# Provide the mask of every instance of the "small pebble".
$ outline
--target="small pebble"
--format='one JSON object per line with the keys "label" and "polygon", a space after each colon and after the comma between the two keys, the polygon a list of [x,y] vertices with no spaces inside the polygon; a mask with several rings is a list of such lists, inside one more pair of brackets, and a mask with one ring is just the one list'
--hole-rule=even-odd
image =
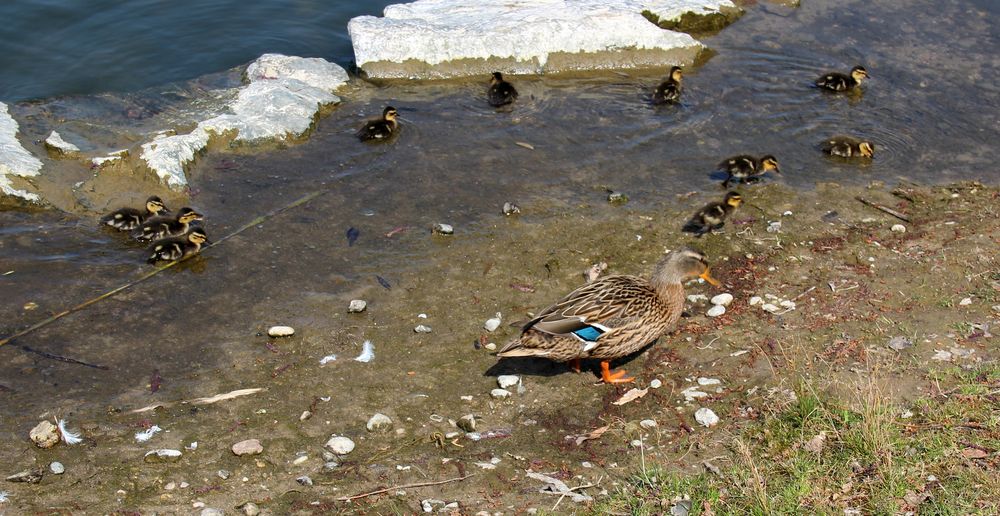
{"label": "small pebble", "polygon": [[216,475],[220,478],[224,480],[226,480],[231,477],[231,473],[227,470],[221,469],[217,471]]}
{"label": "small pebble", "polygon": [[719,417],[711,409],[702,407],[695,412],[695,418],[698,423],[706,427],[712,427],[719,423]]}
{"label": "small pebble", "polygon": [[899,351],[909,348],[913,346],[912,340],[902,336],[895,336],[888,341],[888,346],[893,349]]}
{"label": "small pebble", "polygon": [[781,221],[773,221],[768,224],[766,231],[770,233],[780,232],[782,227]]}
{"label": "small pebble", "polygon": [[780,307],[781,306],[789,309],[793,309],[796,307],[796,303],[792,301],[788,300],[783,300],[779,302]]}
{"label": "small pebble", "polygon": [[205,508],[201,510],[200,516],[224,516],[224,511],[216,508]]}
{"label": "small pebble", "polygon": [[692,294],[687,296],[687,300],[691,303],[697,303],[701,301],[706,301],[710,298],[703,294]]}
{"label": "small pebble", "polygon": [[393,424],[392,419],[382,413],[376,413],[367,421],[366,427],[369,432],[380,432],[390,430]]}
{"label": "small pebble", "polygon": [[786,211],[782,213],[782,216],[792,216],[793,214],[793,212],[791,211]]}
{"label": "small pebble", "polygon": [[619,192],[613,192],[608,195],[607,199],[609,203],[616,204],[622,204],[627,203],[629,199],[627,195],[623,193]]}
{"label": "small pebble", "polygon": [[520,208],[515,204],[511,202],[505,202],[502,209],[502,213],[506,216],[509,216],[517,214],[521,212]]}
{"label": "small pebble", "polygon": [[641,421],[640,421],[639,425],[643,428],[649,430],[657,427],[657,422],[654,420],[650,419],[646,419]]}
{"label": "small pebble", "polygon": [[171,481],[164,485],[164,490],[171,491],[177,488],[177,487],[176,483]]}
{"label": "small pebble", "polygon": [[760,307],[765,311],[771,313],[775,313],[781,311],[781,309],[777,306],[773,304],[769,303],[765,303]]}
{"label": "small pebble", "polygon": [[713,305],[706,313],[707,316],[712,317],[718,317],[726,312],[726,307],[722,305]]}
{"label": "small pebble", "polygon": [[712,305],[717,305],[728,306],[734,299],[732,294],[727,293],[723,293],[713,297],[710,301]]}
{"label": "small pebble", "polygon": [[248,502],[239,507],[239,508],[245,516],[257,516],[260,514],[260,510],[258,506],[252,502]]}
{"label": "small pebble", "polygon": [[49,468],[52,473],[57,475],[61,475],[65,472],[65,468],[63,464],[57,461],[53,461],[55,462],[50,463]]}
{"label": "small pebble", "polygon": [[467,432],[475,432],[477,421],[473,414],[468,414],[461,417],[456,423],[459,428]]}
{"label": "small pebble", "polygon": [[904,233],[906,232],[906,228],[904,225],[900,224],[896,224],[891,227],[891,231],[893,232]]}
{"label": "small pebble", "polygon": [[659,389],[662,385],[662,381],[658,379],[654,379],[650,382],[649,386],[654,389]]}
{"label": "small pebble", "polygon": [[511,396],[511,392],[505,389],[496,388],[498,389],[492,389],[490,394],[493,398],[498,399],[502,399],[507,398]]}
{"label": "small pebble", "polygon": [[700,377],[697,379],[697,383],[702,386],[717,385],[721,385],[721,380],[714,378]]}
{"label": "small pebble", "polygon": [[972,299],[968,297],[962,299],[959,303],[960,306],[967,306],[972,304]]}
{"label": "small pebble", "polygon": [[38,448],[49,448],[60,442],[60,435],[57,426],[48,421],[42,421],[29,432],[29,436]]}
{"label": "small pebble", "polygon": [[293,335],[295,331],[292,327],[288,326],[273,326],[268,329],[268,335],[273,338],[281,337],[285,337]]}
{"label": "small pebble", "polygon": [[452,225],[442,223],[438,223],[433,226],[432,231],[433,233],[443,235],[451,235],[454,233],[454,229]]}
{"label": "small pebble", "polygon": [[173,449],[158,449],[147,452],[144,456],[144,461],[148,463],[165,462],[173,462],[179,460],[182,455],[181,451]]}
{"label": "small pebble", "polygon": [[294,465],[299,465],[307,461],[309,457],[307,455],[303,455],[298,457],[291,463]]}
{"label": "small pebble", "polygon": [[336,462],[334,461],[328,461],[324,463],[323,468],[324,472],[329,472],[334,470],[340,465]]}
{"label": "small pebble", "polygon": [[352,452],[355,447],[355,443],[349,438],[341,436],[333,436],[323,445],[332,452],[338,455],[346,455]]}
{"label": "small pebble", "polygon": [[263,447],[258,439],[250,439],[238,442],[232,445],[232,451],[236,456],[253,455],[263,453]]}
{"label": "small pebble", "polygon": [[431,333],[432,331],[431,327],[424,325],[419,325],[415,327],[413,331],[416,333]]}
{"label": "small pebble", "polygon": [[497,349],[497,345],[492,342],[485,344],[484,348],[489,351],[494,351]]}
{"label": "small pebble", "polygon": [[754,296],[749,299],[748,303],[750,306],[754,306],[759,304],[763,301],[761,297],[758,296]]}
{"label": "small pebble", "polygon": [[312,486],[314,485],[313,480],[308,476],[304,475],[297,478],[296,477],[296,481],[301,485],[306,486]]}
{"label": "small pebble", "polygon": [[500,388],[505,389],[516,385],[520,382],[520,378],[516,375],[501,375],[497,377],[497,381]]}
{"label": "small pebble", "polygon": [[350,313],[359,313],[365,311],[367,306],[367,302],[363,300],[355,299],[357,300],[351,300],[349,304],[348,311]]}
{"label": "small pebble", "polygon": [[498,312],[494,318],[490,318],[484,323],[484,327],[487,331],[492,332],[498,328],[501,323],[502,318],[501,313]]}

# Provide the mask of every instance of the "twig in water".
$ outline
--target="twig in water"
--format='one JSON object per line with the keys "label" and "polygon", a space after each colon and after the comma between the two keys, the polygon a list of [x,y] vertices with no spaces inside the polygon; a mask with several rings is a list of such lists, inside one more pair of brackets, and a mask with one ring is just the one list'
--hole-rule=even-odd
{"label": "twig in water", "polygon": [[110,369],[106,366],[88,363],[83,361],[50,353],[44,351],[36,350],[27,346],[21,346],[21,349],[28,352],[37,354],[46,358],[64,362],[71,363],[102,370],[108,370]]}
{"label": "twig in water", "polygon": [[427,482],[394,486],[370,492],[347,497],[342,497],[336,499],[339,501],[350,501],[395,490],[438,485],[465,480],[470,477],[475,476],[475,472],[461,477],[457,477],[441,481],[433,482]]}
{"label": "twig in water", "polygon": [[876,209],[900,219],[906,222],[911,222],[911,220],[900,212],[873,202],[867,200],[859,196],[855,199],[866,205]]}

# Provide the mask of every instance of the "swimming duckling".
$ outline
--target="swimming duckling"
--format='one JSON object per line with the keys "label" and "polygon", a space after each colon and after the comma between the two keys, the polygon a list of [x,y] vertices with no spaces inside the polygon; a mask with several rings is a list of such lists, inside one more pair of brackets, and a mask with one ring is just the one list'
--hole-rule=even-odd
{"label": "swimming duckling", "polygon": [[874,145],[870,141],[862,140],[848,136],[835,136],[823,142],[821,147],[824,152],[830,155],[846,158],[856,157],[873,158],[874,150]]}
{"label": "swimming duckling", "polygon": [[668,78],[657,87],[653,95],[653,104],[659,104],[674,103],[679,101],[682,88],[681,84],[683,73],[682,68],[678,66],[673,66],[668,74]]}
{"label": "swimming duckling", "polygon": [[496,107],[500,107],[514,102],[519,94],[512,84],[504,80],[501,72],[493,72],[490,86],[488,90],[488,101],[491,106]]}
{"label": "swimming duckling", "polygon": [[146,261],[152,264],[158,261],[176,261],[199,252],[203,244],[211,243],[208,239],[206,232],[201,228],[194,228],[188,233],[182,236],[167,238],[156,241],[149,249],[150,256]]}
{"label": "swimming duckling", "polygon": [[624,378],[624,371],[611,373],[609,362],[636,352],[669,331],[679,319],[685,303],[684,281],[700,277],[717,286],[721,286],[709,273],[709,267],[705,255],[694,249],[686,248],[670,253],[657,264],[651,278],[623,275],[613,275],[597,279],[576,289],[554,304],[539,312],[536,317],[524,325],[519,336],[507,344],[497,353],[496,357],[543,357],[556,362],[573,362],[576,369],[581,359],[595,358],[601,360],[601,378],[606,383],[632,382],[633,378]]}
{"label": "swimming duckling", "polygon": [[860,85],[863,79],[870,77],[865,68],[861,66],[855,66],[848,75],[836,72],[829,73],[817,79],[814,84],[818,87],[826,90],[838,92],[852,90]]}
{"label": "swimming duckling", "polygon": [[702,235],[711,231],[721,229],[724,225],[724,220],[742,203],[742,197],[738,192],[730,191],[725,196],[723,202],[713,202],[708,204],[695,213],[689,221],[682,228],[682,232],[694,233],[696,237],[701,237]]}
{"label": "swimming duckling", "polygon": [[157,196],[151,196],[146,201],[144,211],[129,207],[124,207],[114,211],[104,216],[100,219],[101,223],[112,227],[120,231],[133,231],[150,218],[162,213],[169,213],[162,200]]}
{"label": "swimming duckling", "polygon": [[386,140],[395,134],[398,128],[397,115],[397,110],[391,106],[387,106],[384,110],[381,118],[367,121],[356,133],[357,137],[362,141],[382,140]]}
{"label": "swimming duckling", "polygon": [[187,233],[191,222],[204,219],[202,215],[191,208],[185,207],[180,210],[174,217],[156,217],[148,220],[133,232],[133,237],[141,241],[152,241],[164,238],[183,235]]}
{"label": "swimming duckling", "polygon": [[726,172],[728,175],[727,179],[723,182],[723,187],[728,188],[730,183],[734,178],[739,179],[741,183],[750,183],[758,181],[763,174],[770,171],[780,174],[778,162],[774,156],[770,155],[766,155],[758,159],[748,155],[740,155],[726,159],[718,165],[718,170]]}

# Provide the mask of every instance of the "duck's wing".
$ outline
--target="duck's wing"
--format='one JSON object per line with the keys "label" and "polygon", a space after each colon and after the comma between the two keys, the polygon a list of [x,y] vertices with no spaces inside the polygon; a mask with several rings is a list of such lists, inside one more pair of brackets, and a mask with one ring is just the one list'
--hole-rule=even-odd
{"label": "duck's wing", "polygon": [[578,288],[559,301],[541,312],[524,326],[523,330],[532,329],[551,334],[572,337],[587,341],[595,340],[601,335],[615,330],[615,322],[642,314],[647,300],[656,295],[643,279],[631,276],[609,276]]}

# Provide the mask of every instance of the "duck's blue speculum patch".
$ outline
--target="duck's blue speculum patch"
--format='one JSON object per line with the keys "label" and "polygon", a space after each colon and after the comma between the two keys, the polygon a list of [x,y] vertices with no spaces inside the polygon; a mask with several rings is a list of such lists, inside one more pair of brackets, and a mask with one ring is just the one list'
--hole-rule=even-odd
{"label": "duck's blue speculum patch", "polygon": [[593,326],[588,326],[583,328],[572,333],[586,342],[594,342],[605,332]]}

